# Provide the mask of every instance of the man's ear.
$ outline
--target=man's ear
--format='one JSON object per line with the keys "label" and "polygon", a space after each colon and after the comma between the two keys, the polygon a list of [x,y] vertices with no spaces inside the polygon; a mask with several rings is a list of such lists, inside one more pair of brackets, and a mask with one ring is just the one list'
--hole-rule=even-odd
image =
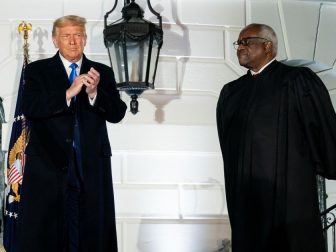
{"label": "man's ear", "polygon": [[52,40],[55,47],[55,48],[59,48],[58,45],[57,41],[55,37],[53,37]]}
{"label": "man's ear", "polygon": [[267,41],[265,44],[265,51],[268,53],[272,53],[273,49],[273,45],[271,41]]}

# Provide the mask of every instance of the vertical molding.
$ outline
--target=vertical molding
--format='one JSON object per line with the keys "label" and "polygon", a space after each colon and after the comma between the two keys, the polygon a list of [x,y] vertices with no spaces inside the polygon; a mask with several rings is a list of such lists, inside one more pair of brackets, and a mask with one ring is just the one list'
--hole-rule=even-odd
{"label": "vertical molding", "polygon": [[178,184],[178,208],[179,214],[178,212],[179,218],[179,219],[183,219],[183,214],[184,216],[183,209],[183,200],[182,202],[183,196],[182,198],[183,188],[181,187],[184,187],[180,184]]}
{"label": "vertical molding", "polygon": [[[323,3],[320,2],[319,10],[319,14],[318,19],[316,30],[315,42],[313,54],[313,59],[315,62],[316,50],[317,42],[319,30],[320,24],[321,14]],[[334,66],[335,62],[335,60],[333,63]]]}
{"label": "vertical molding", "polygon": [[226,62],[230,61],[230,33],[229,33],[227,28],[224,28],[223,33],[222,33],[224,38],[223,39],[224,45],[223,43],[224,61]]}
{"label": "vertical molding", "polygon": [[251,23],[252,18],[251,15],[252,17],[251,12],[251,0],[245,0],[245,6],[244,4],[245,14],[245,26],[250,23]]}
{"label": "vertical molding", "polygon": [[279,15],[280,19],[280,23],[282,30],[284,42],[284,45],[286,53],[287,59],[292,59],[291,54],[288,37],[287,34],[286,24],[284,14],[283,6],[283,2],[282,0],[278,0],[277,4],[278,8]]}
{"label": "vertical molding", "polygon": [[120,227],[121,229],[121,237],[120,235],[121,240],[122,248],[118,248],[119,251],[121,251],[125,252],[129,251],[127,247],[127,243],[126,238],[128,237],[127,234],[127,226],[125,220],[122,220],[121,223]]}
{"label": "vertical molding", "polygon": [[183,63],[181,63],[181,57],[179,57],[177,56],[175,61],[176,63],[176,89],[177,93],[181,93],[182,81],[183,81],[182,78],[182,73],[181,75],[182,70],[181,70],[183,66]]}
{"label": "vertical molding", "polygon": [[182,13],[181,10],[182,9],[181,4],[182,0],[172,0],[170,1],[175,1],[176,7],[176,14],[181,23],[183,23]]}
{"label": "vertical molding", "polygon": [[123,184],[125,184],[125,181],[127,181],[127,153],[123,153],[122,155],[121,162],[121,179],[120,183]]}
{"label": "vertical molding", "polygon": [[[177,93],[181,93],[182,81],[183,81],[181,78],[182,74],[182,66],[183,62],[181,65],[181,57],[177,56],[175,57],[176,67],[176,91]],[[173,0],[171,1],[175,1],[176,7],[176,14],[181,23],[183,23],[182,10],[181,12],[182,7],[181,6],[181,1],[183,0]]]}

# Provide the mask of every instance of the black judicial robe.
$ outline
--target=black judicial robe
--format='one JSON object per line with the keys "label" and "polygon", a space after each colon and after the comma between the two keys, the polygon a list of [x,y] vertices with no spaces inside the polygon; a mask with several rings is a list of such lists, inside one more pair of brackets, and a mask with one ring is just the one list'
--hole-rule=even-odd
{"label": "black judicial robe", "polygon": [[316,179],[316,173],[332,180],[336,178],[336,116],[329,95],[328,91],[320,79],[308,68],[287,66],[275,60],[260,74],[254,80],[249,72],[240,78],[225,85],[221,91],[217,106],[217,125],[221,149],[223,154],[225,182],[228,210],[232,231],[232,244],[233,252],[302,252],[319,252],[324,250],[321,222],[319,215]]}

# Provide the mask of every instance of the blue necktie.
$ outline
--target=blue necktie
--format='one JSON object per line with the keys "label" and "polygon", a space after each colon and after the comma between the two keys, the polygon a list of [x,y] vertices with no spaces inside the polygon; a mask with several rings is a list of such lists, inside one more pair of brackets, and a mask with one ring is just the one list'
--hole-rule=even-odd
{"label": "blue necktie", "polygon": [[72,84],[72,83],[75,79],[77,75],[76,68],[77,70],[78,65],[76,63],[72,63],[69,67],[71,68],[71,71],[69,77],[70,84]]}
{"label": "blue necktie", "polygon": [[[77,167],[79,171],[79,174],[82,175],[82,161],[81,157],[80,138],[80,125],[78,115],[78,101],[76,101],[76,97],[73,97],[72,102],[74,106],[75,110],[75,118],[74,133],[74,137],[73,146],[75,150],[76,154]],[[77,71],[76,70],[78,66],[76,63],[72,63],[69,67],[71,68],[71,71],[69,77],[70,84],[72,84],[75,79],[77,75]]]}

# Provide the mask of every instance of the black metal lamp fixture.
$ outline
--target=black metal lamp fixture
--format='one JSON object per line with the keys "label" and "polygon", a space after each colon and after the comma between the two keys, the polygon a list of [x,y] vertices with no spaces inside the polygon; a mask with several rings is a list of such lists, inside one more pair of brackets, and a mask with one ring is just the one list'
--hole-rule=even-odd
{"label": "black metal lamp fixture", "polygon": [[147,0],[148,6],[151,12],[160,20],[158,25],[144,19],[144,12],[138,4],[133,0],[124,0],[124,6],[122,10],[122,18],[108,25],[106,20],[116,7],[118,0],[115,0],[112,10],[106,13],[104,17],[104,42],[108,52],[111,65],[114,72],[118,90],[126,92],[132,99],[130,105],[130,109],[133,114],[138,113],[138,102],[136,98],[149,88],[154,89],[154,83],[157,67],[160,50],[163,42],[162,19],[159,13],[155,12],[152,7],[149,0]]}

